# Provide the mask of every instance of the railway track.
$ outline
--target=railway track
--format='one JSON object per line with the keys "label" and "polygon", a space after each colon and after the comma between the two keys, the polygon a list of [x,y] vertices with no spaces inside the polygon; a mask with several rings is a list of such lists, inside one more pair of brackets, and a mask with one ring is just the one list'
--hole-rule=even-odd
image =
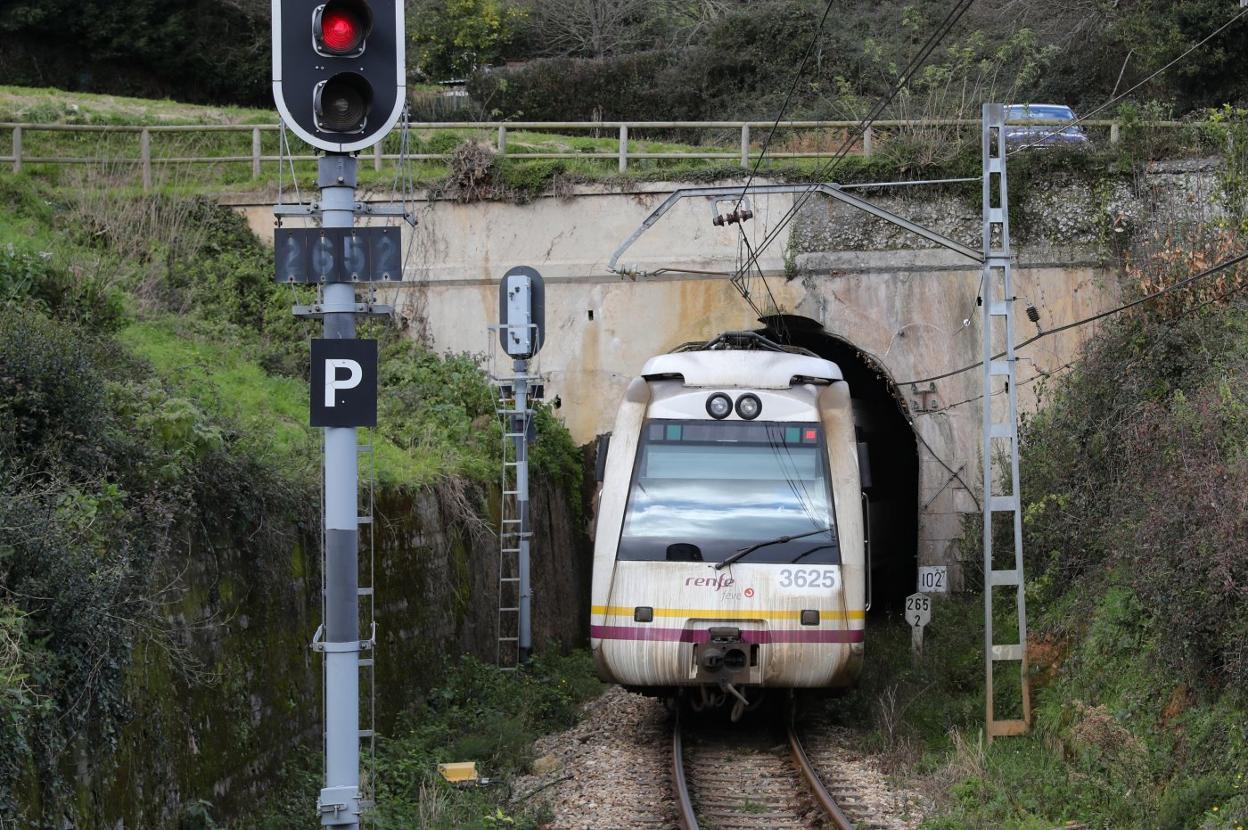
{"label": "railway track", "polygon": [[[711,729],[686,730],[678,716],[672,732],[672,772],[680,826],[685,830],[805,830],[812,828],[834,828],[838,830],[870,830],[893,827],[889,820],[876,821],[853,786],[835,783],[826,785],[792,724],[787,727],[784,743],[779,743],[773,730]],[[819,770],[835,769],[826,749],[818,754]]]}

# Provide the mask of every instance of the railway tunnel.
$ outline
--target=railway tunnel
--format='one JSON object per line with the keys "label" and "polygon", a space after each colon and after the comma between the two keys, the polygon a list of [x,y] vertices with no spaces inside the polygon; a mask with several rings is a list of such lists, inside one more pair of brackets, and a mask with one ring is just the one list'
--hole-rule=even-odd
{"label": "railway tunnel", "polygon": [[851,390],[858,441],[866,444],[870,468],[870,483],[866,489],[869,508],[872,565],[871,614],[875,616],[901,608],[904,598],[915,591],[918,559],[919,464],[916,439],[895,383],[876,361],[849,342],[826,331],[821,324],[810,318],[788,314],[761,318],[766,328],[759,332],[775,341],[801,347],[837,364]]}

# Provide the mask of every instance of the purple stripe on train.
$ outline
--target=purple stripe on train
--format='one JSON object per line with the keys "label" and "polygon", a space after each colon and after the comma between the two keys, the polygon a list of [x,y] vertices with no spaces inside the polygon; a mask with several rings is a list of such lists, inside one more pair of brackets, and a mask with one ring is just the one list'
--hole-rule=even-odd
{"label": "purple stripe on train", "polygon": [[[741,640],[747,643],[767,644],[772,643],[845,643],[862,642],[865,637],[865,630],[797,630],[793,629],[763,630],[741,629]],[[704,643],[709,641],[709,630],[703,629],[592,625],[591,637],[605,639]]]}

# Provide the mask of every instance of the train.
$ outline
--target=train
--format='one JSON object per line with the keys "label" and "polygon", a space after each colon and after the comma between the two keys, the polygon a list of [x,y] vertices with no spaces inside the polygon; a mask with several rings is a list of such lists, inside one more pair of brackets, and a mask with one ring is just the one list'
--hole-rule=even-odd
{"label": "train", "polygon": [[870,475],[856,433],[850,392],[837,365],[804,349],[783,345],[755,332],[730,332],[650,358],[627,388],[611,433],[599,444],[594,535],[590,641],[598,676],[637,692],[684,703],[697,710],[730,706],[733,720],[760,704],[769,691],[853,687],[861,673],[870,589],[870,559],[864,479]]}

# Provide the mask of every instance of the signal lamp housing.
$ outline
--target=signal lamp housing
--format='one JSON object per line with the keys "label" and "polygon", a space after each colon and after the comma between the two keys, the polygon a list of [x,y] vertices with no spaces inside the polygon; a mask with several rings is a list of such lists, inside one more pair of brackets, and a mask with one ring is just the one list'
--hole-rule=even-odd
{"label": "signal lamp housing", "polygon": [[706,410],[711,417],[718,420],[722,420],[732,413],[733,409],[733,403],[730,397],[723,393],[714,393],[707,399],[706,406]]}
{"label": "signal lamp housing", "polygon": [[735,408],[738,415],[745,420],[753,420],[758,417],[761,412],[761,401],[756,395],[748,393],[741,396],[737,399]]}
{"label": "signal lamp housing", "polygon": [[347,72],[336,75],[314,87],[314,111],[318,129],[328,133],[362,133],[365,129],[372,106],[373,92],[371,85],[362,77],[357,74]]}

